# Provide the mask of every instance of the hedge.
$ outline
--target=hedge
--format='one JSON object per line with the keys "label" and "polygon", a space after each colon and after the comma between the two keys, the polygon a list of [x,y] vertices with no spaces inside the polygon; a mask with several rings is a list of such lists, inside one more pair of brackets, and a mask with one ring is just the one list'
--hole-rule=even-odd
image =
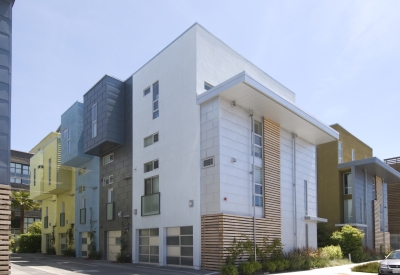
{"label": "hedge", "polygon": [[32,253],[41,252],[41,235],[37,234],[21,234],[19,240],[19,247],[18,252],[21,253]]}

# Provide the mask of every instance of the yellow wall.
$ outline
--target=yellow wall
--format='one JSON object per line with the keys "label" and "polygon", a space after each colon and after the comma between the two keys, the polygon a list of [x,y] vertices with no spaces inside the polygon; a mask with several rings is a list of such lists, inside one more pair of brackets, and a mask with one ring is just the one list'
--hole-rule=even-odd
{"label": "yellow wall", "polygon": [[[31,157],[30,162],[30,198],[34,199],[39,195],[43,193],[43,168],[37,168],[41,165],[43,165],[43,150],[41,150]],[[34,185],[34,169],[36,169],[36,185]]]}
{"label": "yellow wall", "polygon": [[[338,229],[333,225],[343,223],[343,202],[344,198],[343,191],[343,173],[348,171],[339,171],[337,167],[339,163],[338,156],[338,141],[322,144],[317,147],[317,162],[318,194],[318,216],[324,218],[328,219],[327,227],[332,230]],[[348,162],[352,161],[352,149],[355,149],[355,160],[357,160],[372,157],[372,148],[370,147],[354,136],[338,124],[330,126],[338,131],[340,135],[339,139],[342,143],[343,157],[343,162]],[[345,196],[347,200],[349,197]]]}
{"label": "yellow wall", "polygon": [[[54,138],[48,145],[44,147],[44,152],[43,157],[44,167],[43,171],[44,175],[43,177],[44,181],[44,192],[46,193],[55,188],[57,181],[57,171],[58,163],[57,165],[58,153],[58,138]],[[51,160],[50,164],[51,162],[50,179],[49,176],[49,160]]]}

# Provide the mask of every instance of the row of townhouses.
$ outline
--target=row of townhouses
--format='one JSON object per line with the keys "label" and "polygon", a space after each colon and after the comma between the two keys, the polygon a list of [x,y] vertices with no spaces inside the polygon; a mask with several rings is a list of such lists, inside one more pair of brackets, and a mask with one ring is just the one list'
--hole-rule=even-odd
{"label": "row of townhouses", "polygon": [[339,125],[328,126],[297,106],[294,93],[255,66],[201,26],[196,23],[124,81],[106,75],[83,95],[83,103],[77,101],[61,115],[61,126],[57,131],[50,133],[29,152],[33,154],[30,163],[30,186],[31,198],[42,201],[42,252],[53,245],[59,255],[68,248],[68,237],[72,229],[77,257],[87,257],[90,243],[102,252],[104,259],[115,260],[123,242],[128,257],[135,263],[148,263],[189,266],[198,269],[218,269],[224,262],[225,248],[230,245],[235,237],[239,239],[244,235],[260,244],[264,238],[280,238],[286,251],[296,247],[317,247],[317,223],[325,222],[333,229],[349,223],[365,232],[364,244],[371,248],[389,247],[387,190],[390,185],[400,181],[400,174],[392,168],[372,155],[372,149],[353,136]]}

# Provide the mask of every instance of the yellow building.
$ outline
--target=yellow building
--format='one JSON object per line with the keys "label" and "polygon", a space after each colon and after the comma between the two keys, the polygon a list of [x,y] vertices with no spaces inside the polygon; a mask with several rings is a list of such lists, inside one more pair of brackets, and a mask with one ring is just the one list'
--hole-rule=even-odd
{"label": "yellow building", "polygon": [[30,166],[31,181],[30,184],[30,195],[32,199],[40,200],[42,204],[42,252],[45,253],[49,247],[54,247],[57,255],[62,255],[68,247],[67,240],[67,232],[71,227],[73,232],[75,205],[74,199],[75,189],[75,171],[69,167],[60,165],[61,157],[61,144],[60,133],[56,132],[51,132],[30,151],[33,155],[31,159]]}

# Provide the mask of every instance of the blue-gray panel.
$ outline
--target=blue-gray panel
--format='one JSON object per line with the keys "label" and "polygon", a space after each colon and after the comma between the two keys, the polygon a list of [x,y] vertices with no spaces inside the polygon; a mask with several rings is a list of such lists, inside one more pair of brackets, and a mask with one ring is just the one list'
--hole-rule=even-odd
{"label": "blue-gray panel", "polygon": [[[9,101],[1,100],[0,101],[0,116],[9,117],[10,113],[9,112]],[[3,129],[0,129],[0,131],[3,131]]]}
{"label": "blue-gray panel", "polygon": [[0,49],[0,66],[9,67],[10,61],[10,53],[7,51]]}
{"label": "blue-gray panel", "polygon": [[[9,151],[5,150],[0,150],[0,167],[4,167],[8,169],[9,169],[9,161],[10,155]],[[10,181],[9,177],[6,181],[5,179],[2,183],[0,179],[0,184],[3,184]]]}
{"label": "blue-gray panel", "polygon": [[0,22],[0,32],[2,32],[9,35],[10,33],[10,20],[6,18],[2,18],[2,20]]}
{"label": "blue-gray panel", "polygon": [[3,17],[11,18],[11,5],[9,1],[0,1],[0,15],[5,16]]}
{"label": "blue-gray panel", "polygon": [[10,36],[2,33],[0,33],[0,48],[8,51],[10,50]]}
{"label": "blue-gray panel", "polygon": [[10,93],[9,89],[9,85],[5,83],[0,83],[0,99],[7,100],[8,102],[10,98],[9,93]]}
{"label": "blue-gray panel", "polygon": [[5,67],[0,67],[0,82],[4,82],[3,83],[9,84],[9,69]]}

